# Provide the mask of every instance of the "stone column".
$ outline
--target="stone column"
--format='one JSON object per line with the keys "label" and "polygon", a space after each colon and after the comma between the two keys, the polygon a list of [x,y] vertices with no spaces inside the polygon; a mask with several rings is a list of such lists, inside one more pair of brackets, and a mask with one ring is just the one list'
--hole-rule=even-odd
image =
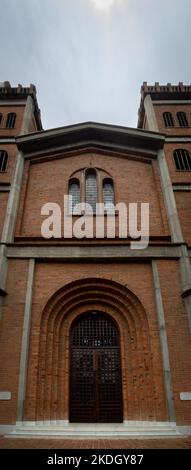
{"label": "stone column", "polygon": [[159,132],[158,124],[157,121],[153,105],[152,100],[150,95],[149,94],[145,96],[144,103],[145,112],[147,119],[149,130],[156,132]]}
{"label": "stone column", "polygon": [[17,421],[22,421],[24,412],[24,406],[26,391],[26,384],[27,372],[28,360],[29,340],[31,319],[32,303],[33,285],[34,279],[35,259],[30,259],[29,261],[27,286],[25,304],[24,316],[23,325],[22,339],[20,361],[19,383],[18,392],[18,400],[17,417]]}
{"label": "stone column", "polygon": [[160,343],[163,363],[164,382],[166,394],[166,401],[168,414],[170,421],[175,422],[176,420],[175,415],[172,384],[170,365],[169,356],[167,335],[166,330],[164,310],[160,285],[159,273],[158,272],[157,261],[153,259],[152,263],[153,281],[154,285],[156,306],[158,323]]}

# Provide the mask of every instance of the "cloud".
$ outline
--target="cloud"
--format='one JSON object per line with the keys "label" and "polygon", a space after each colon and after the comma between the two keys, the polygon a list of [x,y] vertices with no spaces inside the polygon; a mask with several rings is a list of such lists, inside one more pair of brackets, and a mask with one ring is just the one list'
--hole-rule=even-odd
{"label": "cloud", "polygon": [[102,11],[106,11],[110,9],[113,5],[116,0],[91,0],[96,8]]}
{"label": "cloud", "polygon": [[89,120],[132,126],[136,126],[138,109],[140,97],[139,92],[142,82],[146,80],[151,83],[158,81],[163,83],[183,81],[189,83],[191,74],[190,48],[191,8],[190,0],[141,0],[115,0],[108,14],[98,14],[98,10],[93,7],[93,0],[32,0],[1,0],[1,12],[0,23],[3,42],[0,59],[1,80],[9,80],[14,84],[21,83],[25,84],[36,83],[39,103],[41,108],[44,127],[56,127]]}

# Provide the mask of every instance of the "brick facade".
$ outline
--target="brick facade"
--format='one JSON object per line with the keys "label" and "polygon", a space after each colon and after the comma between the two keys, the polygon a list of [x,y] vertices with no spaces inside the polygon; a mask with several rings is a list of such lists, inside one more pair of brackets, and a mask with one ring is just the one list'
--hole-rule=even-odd
{"label": "brick facade", "polygon": [[[70,335],[72,323],[77,316],[89,311],[96,311],[108,314],[116,322],[120,335],[120,347],[122,378],[123,421],[174,421],[178,426],[191,425],[191,400],[181,400],[181,393],[191,393],[191,343],[190,338],[191,318],[191,273],[188,262],[191,251],[190,224],[191,202],[191,171],[177,171],[173,158],[173,152],[177,147],[191,151],[191,89],[182,85],[161,87],[157,83],[153,88],[143,84],[138,129],[133,129],[89,123],[56,130],[42,131],[41,124],[34,86],[12,88],[5,82],[0,90],[0,111],[4,116],[0,131],[0,150],[7,150],[9,158],[6,172],[0,172],[0,232],[1,236],[0,319],[0,424],[14,424],[18,421],[54,422],[69,419],[70,397]],[[106,174],[114,181],[115,203],[147,202],[150,206],[150,235],[149,246],[144,250],[131,250],[129,232],[127,239],[74,239],[43,239],[41,235],[41,207],[48,202],[58,203],[61,208],[63,218],[63,196],[68,194],[69,179],[87,168],[96,168],[100,178]],[[5,117],[8,112],[16,112],[16,124],[14,129],[5,129]],[[183,110],[188,117],[188,128],[179,128],[176,114]],[[175,127],[166,129],[162,113],[168,111],[173,114]],[[11,392],[11,400],[1,398],[1,392]],[[149,112],[144,102],[150,96]],[[160,159],[163,152],[167,167]],[[116,227],[120,220],[116,215]]]}

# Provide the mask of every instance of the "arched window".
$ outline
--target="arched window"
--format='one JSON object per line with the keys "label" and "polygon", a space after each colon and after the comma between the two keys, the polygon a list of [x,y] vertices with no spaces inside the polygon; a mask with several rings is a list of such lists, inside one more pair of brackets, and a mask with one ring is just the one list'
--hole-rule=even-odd
{"label": "arched window", "polygon": [[166,127],[174,127],[174,123],[172,115],[170,112],[164,112],[163,115],[164,122]]}
{"label": "arched window", "polygon": [[1,112],[0,115],[0,124],[1,126],[3,116]]}
{"label": "arched window", "polygon": [[185,112],[179,112],[178,111],[177,116],[179,123],[180,127],[188,127],[188,123],[187,118]]}
{"label": "arched window", "polygon": [[7,152],[3,150],[0,150],[0,172],[4,172],[6,171],[8,156]]}
{"label": "arched window", "polygon": [[70,203],[69,201],[69,213],[74,215],[80,212],[78,210],[77,207],[75,210],[75,206],[80,203],[80,187],[79,180],[77,179],[71,179],[69,182],[69,196],[72,196],[72,199]]}
{"label": "arched window", "polygon": [[96,213],[97,194],[97,184],[96,173],[95,169],[90,169],[86,170],[86,200],[85,202],[89,204],[92,207],[93,213]]}
{"label": "arched window", "polygon": [[191,155],[189,151],[184,149],[176,149],[173,154],[176,167],[177,170],[182,171],[191,171]]}
{"label": "arched window", "polygon": [[104,210],[107,211],[109,213],[114,213],[114,192],[113,183],[112,179],[106,178],[108,179],[104,179],[103,184],[103,192]]}
{"label": "arched window", "polygon": [[14,128],[16,119],[16,113],[10,113],[7,115],[6,128],[12,129],[10,128]]}

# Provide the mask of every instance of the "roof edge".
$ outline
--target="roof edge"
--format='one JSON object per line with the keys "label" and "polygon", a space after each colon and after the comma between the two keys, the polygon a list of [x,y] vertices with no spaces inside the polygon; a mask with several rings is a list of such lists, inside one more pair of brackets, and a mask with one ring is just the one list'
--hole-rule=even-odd
{"label": "roof edge", "polygon": [[68,147],[76,144],[89,143],[97,142],[111,145],[115,147],[119,146],[141,148],[156,150],[163,147],[165,139],[165,134],[162,134],[145,130],[114,125],[91,122],[86,122],[62,127],[28,134],[19,136],[16,137],[16,142],[19,148],[25,152],[30,152],[51,148],[57,148],[63,145]]}

